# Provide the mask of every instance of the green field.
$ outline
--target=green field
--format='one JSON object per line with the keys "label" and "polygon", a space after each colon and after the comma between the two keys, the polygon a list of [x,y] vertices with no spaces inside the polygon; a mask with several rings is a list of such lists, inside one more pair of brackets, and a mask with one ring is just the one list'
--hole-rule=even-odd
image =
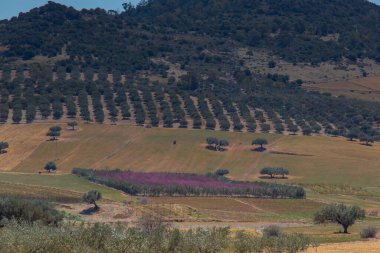
{"label": "green field", "polygon": [[1,188],[0,193],[7,194],[17,191],[22,195],[27,195],[29,190],[31,195],[37,192],[36,197],[40,196],[58,193],[61,194],[66,194],[73,197],[80,198],[82,194],[91,190],[96,190],[101,191],[105,199],[120,201],[127,199],[127,197],[123,195],[118,191],[107,187],[91,183],[86,180],[70,174],[60,175],[38,174],[10,173],[6,172],[4,173],[0,173],[0,182]]}

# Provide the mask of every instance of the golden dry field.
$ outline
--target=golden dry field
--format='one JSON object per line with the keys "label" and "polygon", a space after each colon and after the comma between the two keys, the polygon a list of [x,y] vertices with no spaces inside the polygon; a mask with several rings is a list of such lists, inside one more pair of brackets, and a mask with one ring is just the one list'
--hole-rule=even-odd
{"label": "golden dry field", "polygon": [[[372,146],[364,146],[357,142],[350,142],[340,137],[336,138],[321,136],[293,136],[269,134],[235,133],[216,131],[153,128],[149,129],[141,127],[88,124],[81,124],[77,131],[63,130],[59,141],[53,142],[48,140],[46,133],[51,125],[47,124],[32,124],[28,125],[0,125],[0,139],[9,142],[10,146],[8,152],[0,156],[0,170],[36,173],[42,170],[47,161],[55,161],[58,166],[58,173],[70,173],[74,167],[89,168],[118,168],[126,170],[145,171],[158,171],[204,173],[213,171],[219,168],[226,168],[230,170],[232,178],[244,180],[258,180],[260,169],[266,166],[278,166],[290,168],[290,178],[285,182],[293,182],[307,184],[341,184],[364,187],[378,187],[380,183],[380,146],[377,142]],[[205,139],[211,136],[227,139],[231,143],[226,152],[216,152],[205,149]],[[261,153],[252,151],[251,141],[258,137],[263,137],[269,140],[268,151]],[[178,141],[176,145],[172,145],[174,140]]]}

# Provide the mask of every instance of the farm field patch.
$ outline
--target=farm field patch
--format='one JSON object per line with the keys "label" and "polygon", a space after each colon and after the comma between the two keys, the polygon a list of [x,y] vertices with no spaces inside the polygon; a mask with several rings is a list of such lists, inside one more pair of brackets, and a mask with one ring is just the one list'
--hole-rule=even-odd
{"label": "farm field patch", "polygon": [[[30,125],[19,125],[17,132],[3,126],[0,136],[9,142],[11,147],[8,153],[2,155],[0,162],[2,170],[7,170],[36,173],[41,170],[47,161],[54,160],[58,164],[58,173],[69,173],[75,167],[105,169],[107,168],[148,172],[160,172],[203,173],[212,172],[219,168],[226,168],[230,170],[229,178],[240,180],[259,180],[259,171],[266,166],[277,166],[289,168],[290,172],[290,180],[276,180],[280,183],[285,182],[312,184],[346,184],[358,187],[377,187],[380,182],[380,161],[378,157],[380,146],[377,142],[372,146],[365,146],[356,141],[350,142],[343,138],[338,138],[319,136],[293,136],[269,134],[234,133],[218,131],[151,128],[87,124],[80,125],[77,131],[63,131],[62,136],[58,142],[47,141],[46,133],[50,125],[42,124],[32,124],[38,140],[31,140],[28,134]],[[230,144],[227,151],[223,152],[210,151],[205,148],[205,140],[210,136],[228,140]],[[269,143],[267,152],[260,153],[252,151],[251,140],[262,136],[267,139]],[[2,161],[10,159],[9,157],[17,157],[18,163],[6,165]],[[29,145],[35,145],[34,151],[27,154],[23,153]],[[175,146],[172,140],[176,140]]]}
{"label": "farm field patch", "polygon": [[380,76],[373,76],[375,77],[370,77],[354,79],[353,80],[341,81],[324,83],[312,84],[308,84],[304,85],[305,89],[310,91],[327,92],[331,93],[333,95],[337,96],[341,95],[349,97],[354,98],[370,101],[379,102],[380,100]]}

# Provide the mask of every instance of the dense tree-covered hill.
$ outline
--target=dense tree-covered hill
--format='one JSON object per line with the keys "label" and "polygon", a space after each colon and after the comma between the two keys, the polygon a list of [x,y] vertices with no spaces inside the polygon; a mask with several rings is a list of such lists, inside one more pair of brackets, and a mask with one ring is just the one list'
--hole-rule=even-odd
{"label": "dense tree-covered hill", "polygon": [[[1,56],[7,60],[17,58],[30,59],[36,55],[54,56],[61,53],[64,47],[70,57],[69,61],[82,65],[103,66],[114,68],[138,70],[150,68],[152,64],[147,59],[153,56],[169,54],[186,57],[180,49],[194,50],[199,53],[202,49],[211,47],[208,40],[219,40],[213,49],[222,51],[229,47],[228,41],[233,41],[241,45],[267,49],[291,62],[308,62],[317,63],[330,60],[338,61],[344,56],[354,61],[358,58],[368,57],[380,61],[380,7],[365,0],[346,1],[342,0],[233,0],[195,0],[191,1],[175,0],[151,0],[141,2],[136,8],[126,4],[124,13],[120,14],[99,9],[78,11],[53,2],[7,21],[2,21],[0,27]],[[182,34],[188,34],[188,38],[183,38]]]}
{"label": "dense tree-covered hill", "polygon": [[[347,136],[369,141],[379,139],[380,109],[379,104],[305,91],[299,87],[303,80],[292,81],[285,75],[258,73],[247,67],[237,51],[244,49],[244,54],[248,57],[260,50],[265,50],[293,64],[304,62],[316,65],[323,61],[340,61],[344,59],[355,63],[359,57],[380,61],[380,7],[363,0],[319,0],[233,0],[152,0],[142,2],[135,7],[125,3],[125,11],[121,13],[99,9],[80,11],[52,2],[11,19],[0,21],[0,122],[32,122],[38,119],[80,118],[86,121],[94,120],[100,123],[107,121],[130,120],[139,125],[148,124],[153,126],[205,128],[222,130],[302,133],[306,135],[322,133]],[[261,64],[273,67],[277,63],[265,60]]]}
{"label": "dense tree-covered hill", "polygon": [[183,32],[195,31],[199,34],[208,34],[223,38],[230,38],[254,47],[264,47],[274,51],[288,60],[295,62],[301,61],[316,62],[333,59],[337,60],[344,56],[354,59],[362,57],[379,58],[380,50],[380,7],[365,0],[280,0],[196,0],[190,1],[155,0],[144,2],[136,8],[127,9],[125,17],[133,17],[140,22],[147,22],[158,27],[164,27]]}

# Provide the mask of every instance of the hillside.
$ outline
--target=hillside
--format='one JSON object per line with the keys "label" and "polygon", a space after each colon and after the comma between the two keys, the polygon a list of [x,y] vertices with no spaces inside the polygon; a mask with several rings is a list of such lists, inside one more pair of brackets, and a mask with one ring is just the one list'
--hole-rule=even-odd
{"label": "hillside", "polygon": [[[20,57],[30,60],[34,55],[57,56],[65,48],[70,62],[94,66],[98,65],[125,70],[132,67],[131,72],[150,67],[147,58],[166,54],[176,57],[184,55],[177,49],[182,48],[192,49],[187,52],[188,56],[197,51],[201,53],[203,49],[221,51],[228,51],[228,41],[232,40],[235,46],[243,45],[255,48],[264,48],[292,63],[302,62],[317,63],[332,60],[339,61],[342,56],[354,61],[358,58],[368,58],[380,60],[378,44],[380,29],[380,7],[365,0],[344,1],[340,0],[307,1],[299,0],[295,1],[251,0],[221,1],[211,0],[179,1],[155,0],[151,1],[143,1],[136,7],[124,5],[126,11],[119,15],[99,9],[79,11],[51,2],[44,6],[33,10],[9,21],[2,21],[0,31],[3,35],[0,42],[5,49],[2,55],[6,57]],[[215,45],[210,45],[210,39],[215,41]],[[190,40],[195,44],[189,45]],[[210,46],[217,46],[213,50]]]}
{"label": "hillside", "polygon": [[346,77],[373,74],[380,69],[374,62],[378,56],[379,17],[380,7],[363,0],[356,0],[349,4],[339,0],[318,2],[314,1],[265,1],[190,1],[154,1],[142,1],[136,8],[125,4],[125,11],[120,14],[99,9],[80,11],[52,2],[0,24],[1,65],[1,86],[0,123],[30,123],[42,120],[75,120],[142,125],[158,127],[202,128],[227,131],[292,133],[305,135],[320,134],[351,136],[372,141],[379,139],[380,110],[377,103],[333,96],[329,93],[305,92],[301,86],[303,80],[291,78],[287,74],[303,72],[304,64],[314,66],[319,76],[325,73],[324,68],[334,69],[339,67],[341,71],[330,71]]}
{"label": "hillside", "polygon": [[0,214],[1,231],[0,251],[95,252],[296,252],[362,252],[377,252],[376,229],[380,224],[380,6],[364,0],[142,0],[135,6],[125,3],[122,12],[101,9],[79,10],[51,1],[9,20],[0,20]]}

